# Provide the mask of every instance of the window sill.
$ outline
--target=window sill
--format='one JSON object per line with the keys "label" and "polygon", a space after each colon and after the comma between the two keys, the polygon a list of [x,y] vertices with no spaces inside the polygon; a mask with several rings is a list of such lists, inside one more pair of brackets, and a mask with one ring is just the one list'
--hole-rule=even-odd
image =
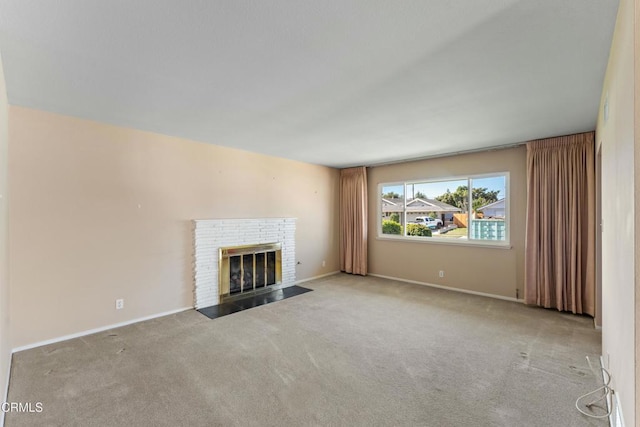
{"label": "window sill", "polygon": [[443,245],[458,246],[471,247],[486,248],[508,250],[513,248],[509,242],[500,242],[492,243],[488,241],[472,241],[461,239],[446,238],[412,237],[397,237],[382,235],[377,235],[375,240],[386,241],[391,241],[412,243],[427,244]]}

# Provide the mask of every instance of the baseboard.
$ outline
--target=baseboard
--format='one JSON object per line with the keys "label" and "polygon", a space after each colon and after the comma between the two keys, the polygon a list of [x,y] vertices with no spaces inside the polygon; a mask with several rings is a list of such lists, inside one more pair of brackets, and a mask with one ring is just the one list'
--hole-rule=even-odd
{"label": "baseboard", "polygon": [[14,348],[11,353],[16,353],[22,351],[42,346],[60,342],[76,338],[101,332],[144,321],[166,316],[193,309],[193,306],[191,306],[182,308],[134,319],[127,321],[109,325],[68,335],[63,336]]}
{"label": "baseboard", "polygon": [[[10,379],[12,360],[12,354],[10,354],[9,357],[9,361],[6,379],[6,383],[4,389],[4,394],[3,398],[0,402],[0,403],[7,402],[8,398],[9,385]],[[4,411],[0,411],[0,427],[4,427],[5,417],[5,413]]]}
{"label": "baseboard", "polygon": [[340,273],[340,271],[334,271],[332,272],[320,275],[305,279],[299,280],[294,283],[297,285],[306,282],[307,282],[334,275]]}
{"label": "baseboard", "polygon": [[388,276],[378,274],[374,274],[370,273],[369,275],[375,277],[398,281],[408,283],[416,284],[440,289],[475,295],[480,296],[503,300],[513,302],[524,303],[524,300],[515,298],[469,290],[457,288],[450,287],[424,282]]}
{"label": "baseboard", "polygon": [[625,425],[619,400],[616,393],[611,393],[612,398],[607,400],[608,406],[613,404],[613,408],[609,407],[611,413],[609,417],[609,423],[611,427],[625,427]]}
{"label": "baseboard", "polygon": [[[610,394],[609,392],[606,399],[607,409],[609,416],[609,427],[625,427],[624,418],[623,420],[622,412],[619,401],[617,397],[617,393],[614,393],[612,389]],[[605,368],[603,356],[601,354],[600,359],[601,369],[602,371],[607,370],[607,375],[609,375],[608,371],[609,367]],[[603,382],[605,373],[603,371]]]}

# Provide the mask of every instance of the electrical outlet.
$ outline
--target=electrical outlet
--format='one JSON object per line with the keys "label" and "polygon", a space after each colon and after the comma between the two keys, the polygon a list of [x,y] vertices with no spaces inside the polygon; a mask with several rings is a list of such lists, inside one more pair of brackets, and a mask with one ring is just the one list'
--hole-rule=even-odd
{"label": "electrical outlet", "polygon": [[322,263],[322,267],[326,267],[326,260],[323,260]]}
{"label": "electrical outlet", "polygon": [[444,277],[444,272],[445,271],[441,270],[439,272],[439,277],[442,278]]}
{"label": "electrical outlet", "polygon": [[115,302],[115,306],[116,310],[119,310],[124,308],[124,300],[122,299],[117,299]]}

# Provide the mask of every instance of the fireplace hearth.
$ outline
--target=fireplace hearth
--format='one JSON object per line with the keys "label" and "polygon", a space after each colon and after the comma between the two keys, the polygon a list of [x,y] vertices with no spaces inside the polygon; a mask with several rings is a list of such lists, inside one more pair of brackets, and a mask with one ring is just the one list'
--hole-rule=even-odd
{"label": "fireplace hearth", "polygon": [[[296,271],[295,240],[296,218],[257,218],[255,219],[215,219],[193,220],[193,240],[194,260],[193,264],[194,304],[196,309],[219,305],[224,301],[242,297],[251,292],[257,294],[294,285]],[[221,274],[222,266],[220,248],[232,250],[232,255],[241,257],[234,259],[234,271],[236,275],[231,294],[231,260],[225,274]],[[243,252],[249,245],[258,246],[271,245],[270,241],[282,245],[274,249]],[[274,255],[267,255],[271,252],[276,252],[276,270],[270,267]],[[222,289],[221,281],[228,277],[228,284]],[[247,272],[249,266],[253,267],[255,257],[256,268]]]}

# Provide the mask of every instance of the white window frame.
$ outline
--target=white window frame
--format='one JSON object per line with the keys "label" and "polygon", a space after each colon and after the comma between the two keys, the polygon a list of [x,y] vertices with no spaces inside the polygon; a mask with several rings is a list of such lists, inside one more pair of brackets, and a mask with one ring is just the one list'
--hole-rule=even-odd
{"label": "white window frame", "polygon": [[[511,248],[510,238],[511,236],[511,216],[510,201],[511,197],[510,184],[510,173],[506,171],[488,173],[445,177],[429,178],[414,180],[378,183],[377,206],[377,239],[382,240],[388,240],[405,241],[429,244],[439,244],[465,246],[498,248],[507,249]],[[382,233],[382,196],[384,187],[395,186],[403,186],[404,191],[403,198],[404,202],[403,217],[403,224],[407,224],[407,212],[406,208],[407,200],[407,189],[410,185],[461,180],[466,180],[469,190],[469,202],[468,206],[472,207],[472,198],[473,180],[498,176],[505,176],[505,220],[506,224],[505,231],[505,240],[501,241],[473,239],[469,238],[466,239],[441,238],[437,237],[433,238],[417,236],[412,236],[385,234]]]}

